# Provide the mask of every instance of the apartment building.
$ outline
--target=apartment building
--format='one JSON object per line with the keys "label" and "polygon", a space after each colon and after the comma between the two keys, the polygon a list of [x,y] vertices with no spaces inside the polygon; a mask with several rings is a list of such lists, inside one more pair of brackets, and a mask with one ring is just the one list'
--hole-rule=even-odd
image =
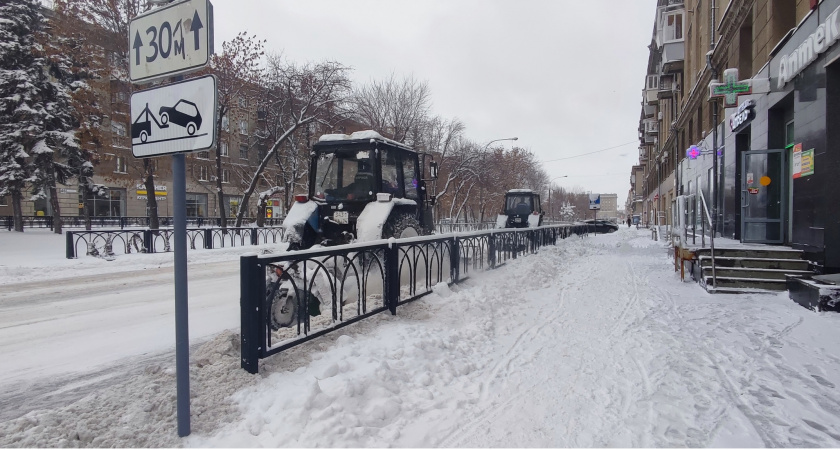
{"label": "apartment building", "polygon": [[[834,174],[840,166],[840,62],[840,0],[661,0],[658,5],[645,84],[640,125],[640,166],[645,167],[641,182],[642,202],[634,204],[648,223],[670,223],[672,198],[679,195],[694,195],[695,200],[704,199],[716,222],[717,234],[747,243],[781,244],[802,250],[815,269],[829,273],[840,272],[840,209],[830,191]],[[675,53],[667,50],[671,15],[682,10],[683,60],[669,65]],[[639,179],[635,166],[631,175],[631,193],[639,192]],[[672,80],[672,94],[660,95],[668,80]]]}

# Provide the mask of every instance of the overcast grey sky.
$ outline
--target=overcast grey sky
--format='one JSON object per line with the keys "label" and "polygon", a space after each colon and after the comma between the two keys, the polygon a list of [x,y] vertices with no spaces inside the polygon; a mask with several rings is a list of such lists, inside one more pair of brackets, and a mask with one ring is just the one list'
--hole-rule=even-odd
{"label": "overcast grey sky", "polygon": [[[466,137],[480,143],[512,136],[520,137],[515,144],[534,151],[551,177],[569,176],[553,181],[560,186],[600,193],[617,193],[622,206],[629,187],[630,167],[637,162],[640,103],[655,12],[656,0],[270,0],[211,0],[214,6],[216,51],[239,31],[247,31],[267,40],[267,49],[278,51],[295,62],[334,60],[353,67],[353,82],[361,83],[395,74],[399,77],[411,74],[431,85],[433,114],[459,118],[466,125]],[[624,144],[617,148],[587,156],[548,162]]]}

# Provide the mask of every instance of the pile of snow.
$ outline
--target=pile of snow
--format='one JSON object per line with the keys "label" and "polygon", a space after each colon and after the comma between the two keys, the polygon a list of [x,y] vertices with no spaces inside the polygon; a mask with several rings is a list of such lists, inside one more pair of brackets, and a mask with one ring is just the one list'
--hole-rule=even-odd
{"label": "pile of snow", "polygon": [[70,405],[55,405],[0,424],[0,446],[265,447],[711,447],[840,446],[840,359],[835,354],[840,335],[840,315],[814,312],[797,306],[783,293],[776,295],[709,295],[694,283],[680,282],[662,242],[651,241],[647,230],[621,229],[617,233],[569,239],[486,273],[470,273],[470,280],[455,286],[438,285],[430,295],[399,308],[397,316],[382,314],[261,361],[259,375],[248,375],[238,367],[238,337],[228,330],[191,355],[193,435],[183,440],[176,437],[174,378],[170,364],[153,364],[132,374],[124,383],[94,393]]}

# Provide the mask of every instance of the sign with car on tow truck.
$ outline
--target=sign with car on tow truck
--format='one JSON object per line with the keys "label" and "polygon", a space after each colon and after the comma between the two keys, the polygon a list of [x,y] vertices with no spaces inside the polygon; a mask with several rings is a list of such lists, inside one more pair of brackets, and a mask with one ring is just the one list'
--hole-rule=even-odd
{"label": "sign with car on tow truck", "polygon": [[217,100],[216,80],[214,76],[208,75],[134,93],[131,97],[131,137],[133,156],[140,158],[205,150],[214,147],[215,143]]}

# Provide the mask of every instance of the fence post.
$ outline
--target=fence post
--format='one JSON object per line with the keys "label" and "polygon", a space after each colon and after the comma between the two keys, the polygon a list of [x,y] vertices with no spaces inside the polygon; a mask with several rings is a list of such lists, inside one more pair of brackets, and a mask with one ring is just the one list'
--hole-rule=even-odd
{"label": "fence post", "polygon": [[73,242],[73,237],[71,231],[66,231],[66,259],[73,259],[76,257],[75,252],[75,248]]}
{"label": "fence post", "polygon": [[47,216],[46,219],[48,226],[51,231],[54,230],[54,216]]}
{"label": "fence post", "polygon": [[399,271],[399,251],[397,245],[390,241],[385,250],[384,258],[385,270],[385,297],[386,303],[392,315],[396,315],[396,310],[399,299],[400,284]]}
{"label": "fence post", "polygon": [[153,231],[151,230],[143,230],[144,249],[146,253],[154,253],[152,246],[152,236]]}
{"label": "fence post", "polygon": [[255,254],[247,254],[240,257],[240,308],[241,330],[241,368],[252,374],[257,374],[259,370],[259,360],[265,341],[266,324],[261,320],[262,315],[260,310],[265,292],[265,276],[258,262],[259,257]]}
{"label": "fence post", "polygon": [[457,237],[453,237],[452,240],[450,255],[450,273],[451,279],[453,283],[458,283],[459,279],[460,251],[460,245]]}
{"label": "fence post", "polygon": [[495,234],[491,232],[491,233],[488,237],[488,263],[490,268],[493,269],[496,267],[496,249]]}
{"label": "fence post", "polygon": [[213,248],[212,237],[212,229],[206,228],[204,230],[203,228],[204,245],[204,249],[211,249]]}
{"label": "fence post", "polygon": [[251,245],[255,245],[254,246],[258,245],[258,229],[256,228],[250,228],[250,235]]}

